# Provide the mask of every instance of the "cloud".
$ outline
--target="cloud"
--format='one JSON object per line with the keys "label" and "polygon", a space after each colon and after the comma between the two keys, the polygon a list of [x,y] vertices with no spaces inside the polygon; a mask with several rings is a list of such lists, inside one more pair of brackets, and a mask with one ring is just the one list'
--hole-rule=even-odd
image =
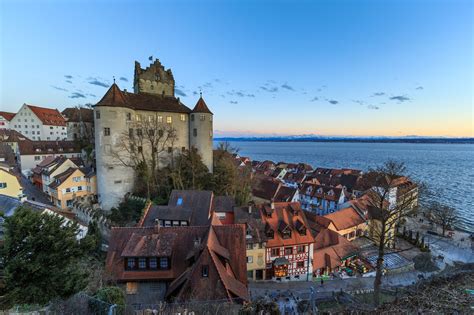
{"label": "cloud", "polygon": [[179,96],[185,97],[188,95],[180,89],[176,88],[175,89],[175,94],[177,94]]}
{"label": "cloud", "polygon": [[278,92],[278,87],[270,87],[262,86],[259,88],[265,91],[273,93]]}
{"label": "cloud", "polygon": [[92,97],[96,97],[96,95],[94,94],[87,94],[87,95]]}
{"label": "cloud", "polygon": [[367,108],[370,109],[374,110],[378,110],[381,109],[377,106],[373,105],[368,105]]}
{"label": "cloud", "polygon": [[335,100],[327,100],[330,104],[335,105],[339,103],[339,101]]}
{"label": "cloud", "polygon": [[420,86],[416,87],[416,90],[422,90],[425,88],[423,86]]}
{"label": "cloud", "polygon": [[72,84],[72,81],[70,80],[65,80],[65,82]]}
{"label": "cloud", "polygon": [[72,79],[74,77],[71,75],[64,75],[64,77],[68,79]]}
{"label": "cloud", "polygon": [[83,94],[78,92],[76,92],[72,93],[69,97],[70,98],[85,98],[87,97]]}
{"label": "cloud", "polygon": [[119,80],[126,82],[128,82],[128,79],[125,77],[120,77]]}
{"label": "cloud", "polygon": [[386,94],[383,92],[375,92],[377,93],[373,93],[372,97],[373,95],[373,97],[376,96],[382,96]]}
{"label": "cloud", "polygon": [[353,102],[359,104],[360,105],[364,105],[365,102],[361,100],[352,100]]}
{"label": "cloud", "polygon": [[231,104],[238,104],[238,102],[236,101],[230,101]]}
{"label": "cloud", "polygon": [[245,96],[253,98],[255,97],[255,94],[248,94]]}
{"label": "cloud", "polygon": [[319,98],[315,96],[314,98],[310,100],[310,102],[314,102],[319,100]]}
{"label": "cloud", "polygon": [[51,87],[57,90],[64,91],[69,91],[67,89],[60,87],[52,85],[51,86]]}
{"label": "cloud", "polygon": [[197,91],[193,91],[193,95],[195,95],[195,96],[199,94]]}
{"label": "cloud", "polygon": [[239,97],[243,97],[246,95],[242,92],[240,91],[236,91],[238,92],[235,92],[235,96],[236,95]]}
{"label": "cloud", "polygon": [[107,83],[100,81],[97,79],[91,79],[87,82],[90,84],[99,86],[104,87],[109,87],[109,85]]}
{"label": "cloud", "polygon": [[282,85],[281,84],[281,88],[288,89],[286,90],[294,91],[294,88],[286,83]]}
{"label": "cloud", "polygon": [[401,95],[397,96],[395,96],[388,98],[391,100],[395,100],[399,102],[409,101],[410,99],[409,97]]}

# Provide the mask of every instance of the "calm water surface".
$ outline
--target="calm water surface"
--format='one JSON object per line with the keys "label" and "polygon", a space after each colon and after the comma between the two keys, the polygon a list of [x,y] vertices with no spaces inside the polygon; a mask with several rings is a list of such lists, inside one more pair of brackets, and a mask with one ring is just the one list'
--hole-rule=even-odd
{"label": "calm water surface", "polygon": [[239,148],[241,155],[248,156],[253,160],[266,160],[292,162],[296,163],[301,162],[307,163],[315,167],[342,168],[353,168],[365,171],[382,164],[385,160],[392,159],[404,162],[407,168],[408,175],[418,181],[424,182],[432,189],[440,193],[444,202],[457,209],[461,218],[459,227],[474,233],[474,144],[422,144],[400,143],[354,143],[288,142],[257,142],[237,141],[230,144],[235,147]]}

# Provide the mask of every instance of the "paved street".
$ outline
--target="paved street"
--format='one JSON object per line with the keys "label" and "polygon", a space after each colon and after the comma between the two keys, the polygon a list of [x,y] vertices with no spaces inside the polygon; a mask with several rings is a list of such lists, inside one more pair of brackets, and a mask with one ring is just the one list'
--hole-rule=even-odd
{"label": "paved street", "polygon": [[52,204],[49,200],[48,196],[45,195],[41,190],[36,187],[26,178],[22,175],[20,173],[20,178],[21,184],[23,187],[23,192],[27,197],[28,200],[31,200],[39,202],[50,205]]}

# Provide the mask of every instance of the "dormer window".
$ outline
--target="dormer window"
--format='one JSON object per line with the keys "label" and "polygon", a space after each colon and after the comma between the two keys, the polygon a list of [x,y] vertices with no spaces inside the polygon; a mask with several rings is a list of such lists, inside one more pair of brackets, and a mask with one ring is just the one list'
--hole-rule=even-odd
{"label": "dormer window", "polygon": [[207,265],[202,265],[201,272],[202,270],[202,277],[209,277],[209,266]]}
{"label": "dormer window", "polygon": [[328,193],[329,196],[333,196],[334,194],[333,190],[330,190]]}
{"label": "dormer window", "polygon": [[307,194],[310,194],[312,192],[312,188],[313,187],[309,186],[306,191]]}
{"label": "dormer window", "polygon": [[177,203],[177,207],[178,206],[182,205],[183,201],[183,198],[182,197],[178,197],[177,201],[176,205]]}
{"label": "dormer window", "polygon": [[149,265],[150,269],[156,269],[158,268],[157,259],[156,257],[151,257],[149,260]]}
{"label": "dormer window", "polygon": [[316,191],[320,194],[324,193],[323,192],[323,189],[321,188],[320,188]]}
{"label": "dormer window", "polygon": [[169,269],[169,261],[168,257],[160,257],[160,269]]}

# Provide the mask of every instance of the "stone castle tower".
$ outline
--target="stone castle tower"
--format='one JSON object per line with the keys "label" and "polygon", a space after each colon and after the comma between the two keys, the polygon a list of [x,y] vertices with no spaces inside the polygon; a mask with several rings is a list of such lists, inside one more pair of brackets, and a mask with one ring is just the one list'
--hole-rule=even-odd
{"label": "stone castle tower", "polygon": [[148,93],[175,97],[174,91],[175,83],[174,78],[171,69],[166,70],[159,60],[160,59],[155,59],[154,63],[150,64],[151,65],[143,70],[139,62],[135,61],[134,82],[134,93]]}
{"label": "stone castle tower", "polygon": [[[133,192],[137,178],[134,170],[116,158],[117,154],[123,151],[123,136],[131,134],[136,136],[145,132],[144,127],[148,121],[158,122],[163,127],[172,127],[176,134],[176,140],[168,146],[166,151],[161,153],[160,160],[164,161],[179,153],[194,147],[198,149],[204,163],[212,173],[213,169],[213,114],[209,109],[201,96],[192,110],[175,97],[174,89],[175,83],[173,75],[170,69],[165,70],[159,60],[155,60],[149,67],[142,69],[139,62],[135,62],[134,93],[123,91],[114,83],[102,98],[94,107],[95,145],[97,177],[97,188],[100,207],[106,211],[119,205],[125,194]],[[147,155],[152,154],[151,149],[144,146],[140,148]],[[121,161],[126,160],[128,156],[122,156]]]}

